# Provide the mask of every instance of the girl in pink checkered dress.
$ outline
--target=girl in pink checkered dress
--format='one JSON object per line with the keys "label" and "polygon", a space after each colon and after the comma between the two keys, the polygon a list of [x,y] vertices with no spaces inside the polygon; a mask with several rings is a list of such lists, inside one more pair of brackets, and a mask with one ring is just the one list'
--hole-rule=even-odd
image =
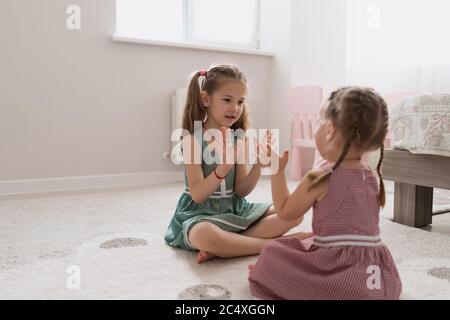
{"label": "girl in pink checkered dress", "polygon": [[[388,130],[388,112],[386,102],[373,89],[354,87],[346,87],[333,92],[321,111],[321,121],[315,133],[315,140],[319,153],[329,163],[321,168],[310,171],[292,194],[289,193],[285,176],[285,169],[288,159],[287,150],[280,158],[279,171],[271,177],[273,199],[276,213],[283,220],[290,221],[303,216],[313,206],[313,237],[305,240],[290,237],[282,238],[272,241],[265,247],[255,265],[250,265],[249,282],[252,295],[262,299],[398,299],[402,288],[400,277],[392,257],[388,249],[381,241],[379,233],[379,209],[385,205],[385,194],[381,171],[384,150],[383,143]],[[377,167],[379,182],[372,171],[362,160],[364,153],[381,148],[381,154]]]}

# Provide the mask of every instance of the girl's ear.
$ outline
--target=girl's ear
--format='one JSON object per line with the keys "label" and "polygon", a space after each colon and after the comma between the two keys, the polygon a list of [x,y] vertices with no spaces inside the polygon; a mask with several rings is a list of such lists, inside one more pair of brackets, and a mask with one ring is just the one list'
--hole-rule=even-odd
{"label": "girl's ear", "polygon": [[206,91],[201,91],[201,101],[203,106],[205,107],[209,107],[209,97]]}
{"label": "girl's ear", "polygon": [[333,140],[336,134],[336,128],[332,122],[331,120],[327,120],[325,127],[326,133],[326,137],[327,141]]}

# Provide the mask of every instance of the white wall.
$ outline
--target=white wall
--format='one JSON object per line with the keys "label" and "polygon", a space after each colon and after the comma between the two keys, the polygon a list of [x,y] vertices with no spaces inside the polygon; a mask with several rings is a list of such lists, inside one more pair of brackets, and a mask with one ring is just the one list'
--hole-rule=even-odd
{"label": "white wall", "polygon": [[[345,0],[262,0],[262,49],[275,52],[273,57],[113,42],[111,38],[114,30],[115,0],[6,0],[0,2],[1,39],[0,78],[0,183],[10,180],[106,175],[126,173],[179,172],[181,168],[162,158],[162,152],[170,150],[170,96],[174,88],[186,86],[189,72],[216,62],[235,62],[245,70],[250,80],[252,116],[254,128],[280,128],[280,149],[289,148],[290,118],[286,108],[286,90],[292,85],[320,83],[327,92],[345,83]],[[80,5],[82,12],[82,31],[68,31],[66,27],[66,8],[72,4]]]}
{"label": "white wall", "polygon": [[266,50],[273,51],[275,54],[270,67],[271,93],[270,100],[270,127],[273,129],[279,129],[280,135],[280,150],[288,149],[290,145],[290,118],[287,109],[286,93],[291,84],[292,64],[292,20],[291,22],[293,2],[292,0],[261,0],[261,49]]}
{"label": "white wall", "polygon": [[330,92],[346,83],[346,41],[345,0],[262,0],[262,49],[275,51],[275,55],[270,71],[271,84],[270,127],[280,129],[280,150],[289,149],[290,143],[290,116],[287,111],[286,100],[286,91],[290,86],[318,84],[324,88],[325,98]]}
{"label": "white wall", "polygon": [[338,87],[345,85],[346,81],[346,0],[303,0],[297,1],[293,0],[292,19],[292,72],[291,85],[302,85],[317,84],[323,87],[326,95]]}
{"label": "white wall", "polygon": [[[162,171],[177,171],[181,169],[162,158],[162,152],[170,150],[170,95],[174,88],[187,86],[187,76],[191,71],[205,67],[214,62],[235,62],[247,72],[252,90],[251,102],[254,127],[269,127],[270,85],[271,57],[133,44],[118,43],[111,40],[114,28],[115,0],[1,0],[0,5],[0,50],[0,181],[11,180]],[[82,12],[82,31],[68,31],[66,27],[66,8],[72,4],[80,5]]]}

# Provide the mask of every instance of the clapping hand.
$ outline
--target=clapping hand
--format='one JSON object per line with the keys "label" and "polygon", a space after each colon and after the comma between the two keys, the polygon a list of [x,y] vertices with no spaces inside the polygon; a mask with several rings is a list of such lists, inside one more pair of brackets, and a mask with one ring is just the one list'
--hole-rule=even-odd
{"label": "clapping hand", "polygon": [[256,140],[257,160],[257,164],[263,168],[270,167],[272,175],[278,173],[285,171],[288,161],[288,151],[283,152],[282,156],[279,155],[273,146],[275,143],[275,139],[272,135],[271,132],[267,131],[262,143],[258,143]]}

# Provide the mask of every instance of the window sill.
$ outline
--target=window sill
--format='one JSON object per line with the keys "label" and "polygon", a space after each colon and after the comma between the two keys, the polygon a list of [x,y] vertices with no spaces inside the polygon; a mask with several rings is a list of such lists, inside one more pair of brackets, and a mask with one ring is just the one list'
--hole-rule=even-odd
{"label": "window sill", "polygon": [[233,48],[208,45],[202,44],[183,42],[176,42],[160,41],[127,37],[116,35],[113,36],[113,41],[120,42],[136,43],[141,44],[172,47],[192,49],[223,52],[244,54],[251,55],[265,56],[270,57],[274,56],[273,52],[264,51],[255,49]]}

